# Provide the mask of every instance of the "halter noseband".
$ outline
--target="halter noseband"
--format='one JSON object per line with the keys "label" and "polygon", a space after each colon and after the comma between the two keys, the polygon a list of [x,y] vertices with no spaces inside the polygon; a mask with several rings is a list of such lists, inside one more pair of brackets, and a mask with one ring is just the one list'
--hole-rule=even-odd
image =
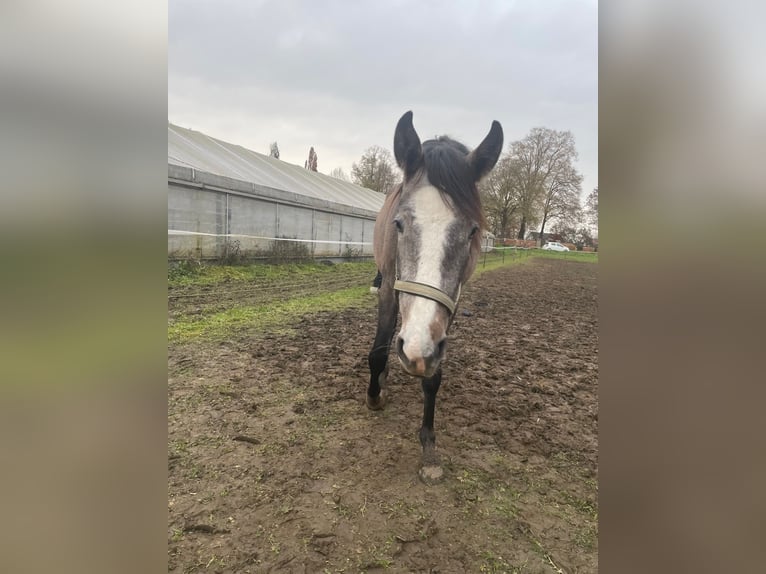
{"label": "halter noseband", "polygon": [[449,310],[450,315],[454,315],[460,297],[462,285],[458,285],[458,292],[455,300],[449,297],[446,293],[439,289],[430,285],[411,281],[404,281],[397,278],[394,283],[393,287],[395,291],[399,291],[427,298],[442,304]]}

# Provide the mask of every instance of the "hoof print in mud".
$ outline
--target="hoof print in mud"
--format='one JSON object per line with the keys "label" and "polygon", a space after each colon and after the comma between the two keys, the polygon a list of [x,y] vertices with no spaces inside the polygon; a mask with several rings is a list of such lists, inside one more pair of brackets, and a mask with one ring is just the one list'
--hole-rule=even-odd
{"label": "hoof print in mud", "polygon": [[438,483],[442,481],[444,477],[444,472],[442,466],[432,465],[427,466],[420,467],[419,475],[420,479],[426,484],[434,484]]}
{"label": "hoof print in mud", "polygon": [[[205,337],[168,345],[168,369],[168,572],[350,572],[457,572],[598,572],[598,353],[597,264],[530,258],[527,263],[481,274],[462,298],[475,317],[462,320],[460,339],[451,341],[450,376],[438,420],[443,422],[443,434],[432,442],[428,430],[420,438],[421,387],[393,364],[384,410],[366,408],[368,374],[359,358],[370,349],[358,326],[371,318],[371,308],[349,308],[326,314],[309,313],[299,328],[316,342],[286,356],[283,348],[296,346],[294,333],[272,334],[257,341],[257,359],[248,355],[254,333],[246,329],[237,335],[241,351],[212,345]],[[291,356],[301,351],[310,362],[317,381],[303,382]],[[199,299],[178,297],[173,312],[190,316]],[[214,313],[219,311],[221,292],[202,291]],[[228,385],[232,367],[245,372],[242,384]],[[473,297],[492,301],[492,313],[474,306]],[[218,394],[222,388],[242,393],[238,400]],[[185,356],[195,356],[194,365],[175,365]],[[512,325],[529,325],[526,331],[513,332]],[[350,341],[348,349],[335,351],[341,341]],[[355,540],[369,542],[356,552]]]}

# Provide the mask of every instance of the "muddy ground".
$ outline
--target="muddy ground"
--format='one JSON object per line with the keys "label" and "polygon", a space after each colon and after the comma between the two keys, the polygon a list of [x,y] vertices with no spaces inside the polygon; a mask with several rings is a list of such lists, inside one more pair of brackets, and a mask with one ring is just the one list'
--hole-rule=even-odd
{"label": "muddy ground", "polygon": [[417,436],[422,414],[420,381],[405,375],[397,363],[392,363],[387,410],[373,413],[363,405],[368,377],[366,357],[374,335],[375,296],[367,308],[306,316],[297,320],[293,332],[278,334],[239,331],[226,341],[178,344],[169,348],[169,571],[174,572],[469,572],[580,573],[597,571],[597,264],[532,258],[527,263],[484,273],[467,284],[451,335],[442,385],[437,400],[435,429],[446,477],[439,485],[427,486],[418,480],[420,449]]}

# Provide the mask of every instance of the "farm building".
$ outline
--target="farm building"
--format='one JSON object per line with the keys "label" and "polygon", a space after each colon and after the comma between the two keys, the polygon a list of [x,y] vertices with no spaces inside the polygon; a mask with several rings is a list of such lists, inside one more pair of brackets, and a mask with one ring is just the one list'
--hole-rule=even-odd
{"label": "farm building", "polygon": [[383,194],[258,153],[169,123],[168,128],[168,257],[205,259],[223,257],[233,248],[243,255],[255,255],[266,252],[278,244],[305,245],[309,253],[316,257],[336,257],[351,254],[371,255],[373,231],[375,218],[384,201]]}

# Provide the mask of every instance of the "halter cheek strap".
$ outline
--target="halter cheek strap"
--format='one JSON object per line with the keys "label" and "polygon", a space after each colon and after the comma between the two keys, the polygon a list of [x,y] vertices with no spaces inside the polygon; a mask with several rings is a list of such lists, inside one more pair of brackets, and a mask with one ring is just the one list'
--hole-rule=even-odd
{"label": "halter cheek strap", "polygon": [[394,290],[403,292],[427,298],[442,304],[449,310],[450,315],[454,315],[461,293],[462,285],[458,285],[458,291],[456,299],[452,300],[447,294],[439,289],[429,285],[417,282],[400,280],[397,278],[394,283]]}

